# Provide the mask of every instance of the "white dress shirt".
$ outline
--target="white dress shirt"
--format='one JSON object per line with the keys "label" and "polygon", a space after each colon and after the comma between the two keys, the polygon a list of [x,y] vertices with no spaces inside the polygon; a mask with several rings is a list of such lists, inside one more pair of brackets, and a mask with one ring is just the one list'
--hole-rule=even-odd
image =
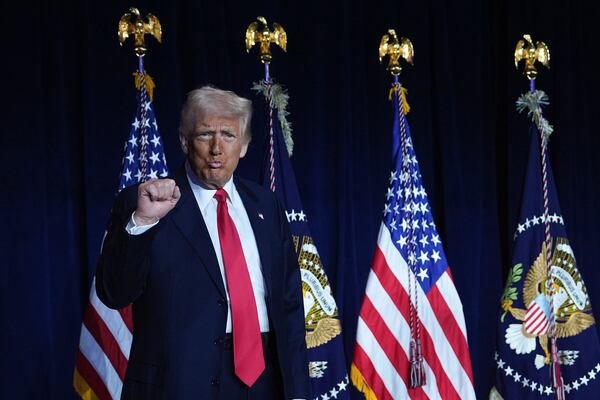
{"label": "white dress shirt", "polygon": [[[253,289],[261,333],[270,331],[265,297],[265,286],[259,254],[254,233],[244,206],[232,178],[222,187],[227,193],[227,203],[229,214],[235,224],[241,242]],[[206,224],[217,258],[226,293],[228,305],[228,310],[226,328],[226,333],[232,333],[231,312],[229,294],[218,233],[217,218],[217,201],[214,197],[216,190],[207,189],[203,187],[198,179],[186,163],[187,178],[199,208]],[[125,230],[130,234],[140,234],[151,228],[159,222],[148,225],[136,226],[132,216]]]}

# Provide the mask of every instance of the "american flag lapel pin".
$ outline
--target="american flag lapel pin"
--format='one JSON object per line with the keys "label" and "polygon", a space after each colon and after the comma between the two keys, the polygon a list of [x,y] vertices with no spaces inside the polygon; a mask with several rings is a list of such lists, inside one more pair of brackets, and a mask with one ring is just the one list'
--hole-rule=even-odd
{"label": "american flag lapel pin", "polygon": [[264,220],[264,217],[262,213],[258,212],[258,217],[262,220]]}

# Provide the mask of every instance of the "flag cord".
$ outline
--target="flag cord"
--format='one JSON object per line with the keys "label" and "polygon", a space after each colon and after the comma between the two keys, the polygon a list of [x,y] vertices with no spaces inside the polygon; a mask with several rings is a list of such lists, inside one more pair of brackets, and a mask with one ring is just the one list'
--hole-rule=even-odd
{"label": "flag cord", "polygon": [[148,142],[147,127],[147,114],[146,105],[148,102],[148,96],[146,84],[146,75],[143,66],[143,57],[138,55],[138,65],[141,82],[140,89],[138,94],[140,97],[140,101],[142,120],[140,126],[140,135],[141,139],[140,150],[140,165],[141,181],[146,181],[148,177],[147,170],[147,146]]}
{"label": "flag cord", "polygon": [[[547,292],[550,298],[551,318],[548,335],[549,333],[551,344],[551,372],[557,400],[565,400],[564,387],[564,382],[561,375],[560,364],[556,339],[557,332],[556,325],[556,314],[554,306],[554,295],[555,289],[554,280],[551,272],[552,248],[552,242],[550,230],[547,167],[547,146],[548,138],[545,133],[543,125],[538,127],[540,135],[540,145],[542,169],[543,209],[543,218],[544,222],[546,258],[547,278],[545,283]],[[534,80],[530,80],[530,90],[532,93],[535,89]]]}
{"label": "flag cord", "polygon": [[267,94],[269,107],[268,111],[269,115],[268,121],[269,119],[269,180],[270,190],[274,193],[276,188],[275,183],[274,151],[274,144],[273,117],[273,106],[272,84],[269,80],[268,69],[268,64],[265,64],[265,68],[266,78],[265,83],[267,87]]}
{"label": "flag cord", "polygon": [[408,139],[404,111],[402,88],[396,77],[393,86],[398,97],[398,112],[401,137],[402,163],[402,174],[408,183],[403,195],[404,199],[404,204],[407,210],[409,227],[407,254],[407,261],[409,266],[408,273],[409,314],[410,320],[411,337],[410,346],[410,379],[411,387],[415,388],[425,385],[425,374],[421,349],[420,321],[419,317],[418,292],[417,288],[415,247],[416,243],[413,221],[414,211],[411,206],[414,189],[413,177],[410,170],[410,155],[408,149]]}

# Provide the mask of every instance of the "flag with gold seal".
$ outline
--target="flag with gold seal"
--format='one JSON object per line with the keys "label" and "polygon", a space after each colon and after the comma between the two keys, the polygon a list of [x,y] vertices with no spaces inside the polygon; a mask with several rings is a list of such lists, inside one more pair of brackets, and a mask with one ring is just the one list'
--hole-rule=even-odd
{"label": "flag with gold seal", "polygon": [[338,310],[326,272],[312,238],[309,226],[309,218],[302,205],[293,168],[290,159],[293,152],[292,127],[287,118],[289,114],[287,108],[289,97],[281,85],[274,83],[269,74],[269,66],[273,58],[270,48],[271,43],[279,46],[283,51],[287,51],[287,35],[283,27],[277,23],[272,23],[272,30],[264,17],[260,16],[248,26],[245,35],[245,42],[248,53],[255,44],[259,47],[259,54],[265,70],[265,79],[253,85],[253,90],[262,95],[265,101],[266,119],[266,130],[264,159],[261,180],[263,186],[274,192],[284,207],[291,231],[301,275],[306,335],[306,343],[308,351],[308,366],[313,398],[317,400],[341,400],[349,398],[349,380],[346,368],[341,325]]}
{"label": "flag with gold seal", "polygon": [[561,212],[547,148],[548,138],[553,129],[541,113],[541,106],[549,103],[544,91],[534,90],[533,79],[530,92],[520,97],[517,103],[518,108],[529,113],[533,120],[530,130],[531,141],[523,191],[520,215],[515,233],[512,263],[501,300],[501,310],[498,318],[497,347],[495,354],[496,386],[491,390],[490,399],[552,399],[556,398],[597,399],[600,388],[600,344],[588,292],[567,235],[564,218]]}
{"label": "flag with gold seal", "polygon": [[312,237],[309,226],[309,219],[301,202],[294,172],[290,159],[293,147],[291,135],[291,126],[287,118],[287,108],[288,96],[281,86],[270,81],[262,81],[254,86],[255,90],[263,94],[266,100],[267,118],[267,130],[264,159],[261,180],[263,185],[275,193],[284,206],[287,218],[290,225],[301,275],[309,366],[313,398],[318,399],[348,399],[348,378],[344,356],[342,332],[337,305],[327,275]]}

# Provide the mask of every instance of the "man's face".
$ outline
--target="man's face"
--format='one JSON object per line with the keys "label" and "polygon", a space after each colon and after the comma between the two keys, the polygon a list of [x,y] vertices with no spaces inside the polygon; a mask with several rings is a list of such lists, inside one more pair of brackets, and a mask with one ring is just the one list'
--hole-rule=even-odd
{"label": "man's face", "polygon": [[221,188],[229,180],[237,166],[239,161],[246,153],[248,145],[248,140],[240,134],[240,118],[214,117],[205,117],[196,123],[194,131],[182,146],[192,169],[205,186],[210,189]]}

